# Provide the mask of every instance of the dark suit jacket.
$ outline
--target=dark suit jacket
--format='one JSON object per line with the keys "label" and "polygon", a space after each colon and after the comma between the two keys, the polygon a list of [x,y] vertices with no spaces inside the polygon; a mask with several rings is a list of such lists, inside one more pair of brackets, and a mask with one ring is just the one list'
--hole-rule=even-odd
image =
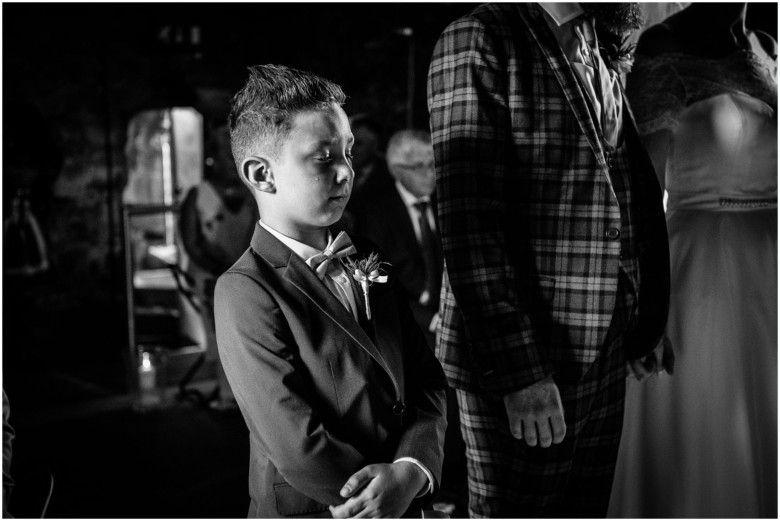
{"label": "dark suit jacket", "polygon": [[[412,221],[405,205],[396,187],[392,185],[390,189],[368,200],[363,211],[356,215],[355,229],[358,234],[368,237],[382,249],[398,275],[400,284],[408,300],[413,314],[419,326],[425,331],[433,348],[433,334],[427,332],[430,323],[439,306],[439,296],[441,285],[440,277],[433,283],[430,301],[425,305],[419,304],[419,298],[425,289],[425,266],[422,250],[415,234]],[[439,246],[438,251],[439,274],[441,273],[442,261]],[[435,211],[435,200],[431,200],[431,206]]]}
{"label": "dark suit jacket", "polygon": [[[437,179],[438,212],[446,269],[437,353],[452,386],[504,394],[522,389],[558,371],[563,363],[576,369],[571,374],[583,374],[600,352],[615,306],[622,246],[607,230],[621,227],[623,215],[612,185],[610,168],[584,92],[537,4],[505,3],[482,5],[446,28],[436,46],[429,70],[428,97]],[[616,175],[629,177],[637,219],[635,239],[640,276],[636,334],[626,341],[629,359],[647,354],[657,343],[664,330],[669,300],[669,256],[661,192],[648,156],[639,143],[631,114],[624,121],[626,161],[618,161]]]}
{"label": "dark suit jacket", "polygon": [[[369,296],[373,320],[367,321],[361,308],[362,327],[300,258],[258,224],[249,249],[216,283],[215,312],[219,353],[230,384],[249,429],[250,437],[249,493],[251,498],[250,517],[268,517],[329,515],[326,506],[344,503],[338,492],[352,474],[367,464],[393,461],[399,457],[413,457],[425,464],[439,482],[442,460],[442,446],[445,429],[445,380],[441,369],[412,318],[404,298],[394,288],[395,273],[390,271],[389,283],[372,285]],[[376,250],[372,244],[353,237],[359,259]]]}

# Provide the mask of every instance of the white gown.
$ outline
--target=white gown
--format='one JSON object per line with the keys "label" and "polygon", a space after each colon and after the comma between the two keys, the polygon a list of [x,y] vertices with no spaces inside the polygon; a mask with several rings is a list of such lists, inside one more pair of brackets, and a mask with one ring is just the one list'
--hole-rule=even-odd
{"label": "white gown", "polygon": [[667,213],[671,263],[671,303],[667,332],[676,353],[675,374],[655,376],[640,383],[629,378],[624,428],[608,517],[777,517],[777,132],[775,63],[748,50],[721,60],[708,60],[677,54],[653,58],[639,72],[647,88],[640,101],[653,102],[652,89],[657,88],[660,109],[645,110],[645,132],[666,128],[673,133],[666,169]]}

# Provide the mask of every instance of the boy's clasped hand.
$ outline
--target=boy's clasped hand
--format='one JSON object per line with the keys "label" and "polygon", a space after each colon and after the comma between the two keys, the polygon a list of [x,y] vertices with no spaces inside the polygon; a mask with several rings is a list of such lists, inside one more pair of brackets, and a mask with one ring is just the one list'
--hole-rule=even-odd
{"label": "boy's clasped hand", "polygon": [[340,492],[341,497],[350,498],[341,505],[328,507],[334,518],[398,518],[402,516],[412,501],[426,483],[426,478],[424,474],[415,464],[405,461],[389,464],[380,464],[368,465],[351,476]]}

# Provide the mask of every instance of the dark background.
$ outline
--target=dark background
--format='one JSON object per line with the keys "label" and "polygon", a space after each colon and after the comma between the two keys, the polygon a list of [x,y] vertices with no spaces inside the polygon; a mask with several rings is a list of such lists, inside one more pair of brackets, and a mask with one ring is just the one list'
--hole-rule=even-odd
{"label": "dark background", "polygon": [[[127,408],[127,330],[124,288],[121,194],[126,182],[125,144],[128,121],[141,110],[188,105],[202,113],[207,126],[225,119],[230,96],[243,84],[246,65],[277,63],[308,70],[341,84],[348,96],[347,113],[371,112],[388,134],[407,125],[427,127],[425,84],[428,64],[435,41],[446,25],[475,6],[467,3],[362,3],[36,4],[3,3],[3,217],[9,216],[13,194],[33,174],[31,204],[49,245],[51,269],[34,277],[3,276],[3,386],[9,397],[17,438],[14,448],[14,474],[21,476],[40,465],[51,469],[57,482],[49,514],[54,517],[240,517],[246,514],[247,435],[241,416],[184,405],[140,416]],[[750,4],[749,25],[777,35],[777,3]],[[412,65],[413,97],[407,101],[410,57]]]}
{"label": "dark background", "polygon": [[[192,106],[204,115],[206,126],[225,119],[230,96],[244,83],[246,65],[277,63],[311,71],[340,83],[348,95],[347,113],[370,112],[389,133],[405,126],[407,119],[407,85],[410,45],[413,41],[414,70],[413,125],[426,127],[425,82],[428,62],[437,37],[447,24],[472,8],[474,4],[246,4],[35,4],[3,4],[3,119],[4,153],[3,198],[5,216],[22,175],[14,175],[24,166],[38,170],[31,195],[33,212],[41,223],[50,249],[52,268],[46,275],[23,279],[4,277],[4,358],[8,370],[20,358],[35,358],[38,368],[50,366],[109,391],[122,392],[124,383],[122,354],[126,345],[121,210],[121,193],[126,182],[124,150],[128,120],[139,111],[155,107]],[[11,396],[15,373],[5,370],[5,388]],[[412,28],[412,38],[400,34],[401,28]],[[195,44],[190,36],[194,29],[201,35]],[[55,400],[68,400],[67,393],[56,395]]]}
{"label": "dark background", "polygon": [[[242,84],[249,64],[276,63],[311,71],[341,84],[348,97],[346,113],[370,112],[389,133],[407,125],[407,89],[410,52],[413,60],[412,124],[426,128],[425,80],[432,47],[443,28],[475,4],[284,4],[240,3],[158,4],[4,4],[3,10],[3,217],[9,216],[13,195],[32,178],[31,204],[48,244],[51,267],[46,273],[30,277],[3,275],[3,387],[9,397],[12,425],[16,430],[12,473],[17,482],[10,504],[16,515],[41,489],[37,481],[45,468],[54,474],[55,486],[48,515],[52,517],[245,517],[247,509],[248,436],[240,413],[206,410],[196,402],[175,401],[164,409],[144,414],[133,412],[127,380],[128,360],[121,194],[128,178],[125,151],[128,121],[141,110],[190,105],[203,115],[205,128],[225,120],[230,97]],[[403,28],[412,28],[412,37],[402,34]]]}

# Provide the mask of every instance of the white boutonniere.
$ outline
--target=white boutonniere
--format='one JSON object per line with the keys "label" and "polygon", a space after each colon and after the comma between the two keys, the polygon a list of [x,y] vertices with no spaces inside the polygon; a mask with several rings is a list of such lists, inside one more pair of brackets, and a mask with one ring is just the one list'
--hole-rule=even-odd
{"label": "white boutonniere", "polygon": [[367,258],[356,260],[350,259],[346,259],[345,264],[352,273],[353,278],[361,285],[364,297],[367,318],[371,320],[371,313],[369,299],[369,287],[374,283],[387,283],[388,277],[382,267],[390,264],[386,262],[379,261],[377,253],[371,253]]}

